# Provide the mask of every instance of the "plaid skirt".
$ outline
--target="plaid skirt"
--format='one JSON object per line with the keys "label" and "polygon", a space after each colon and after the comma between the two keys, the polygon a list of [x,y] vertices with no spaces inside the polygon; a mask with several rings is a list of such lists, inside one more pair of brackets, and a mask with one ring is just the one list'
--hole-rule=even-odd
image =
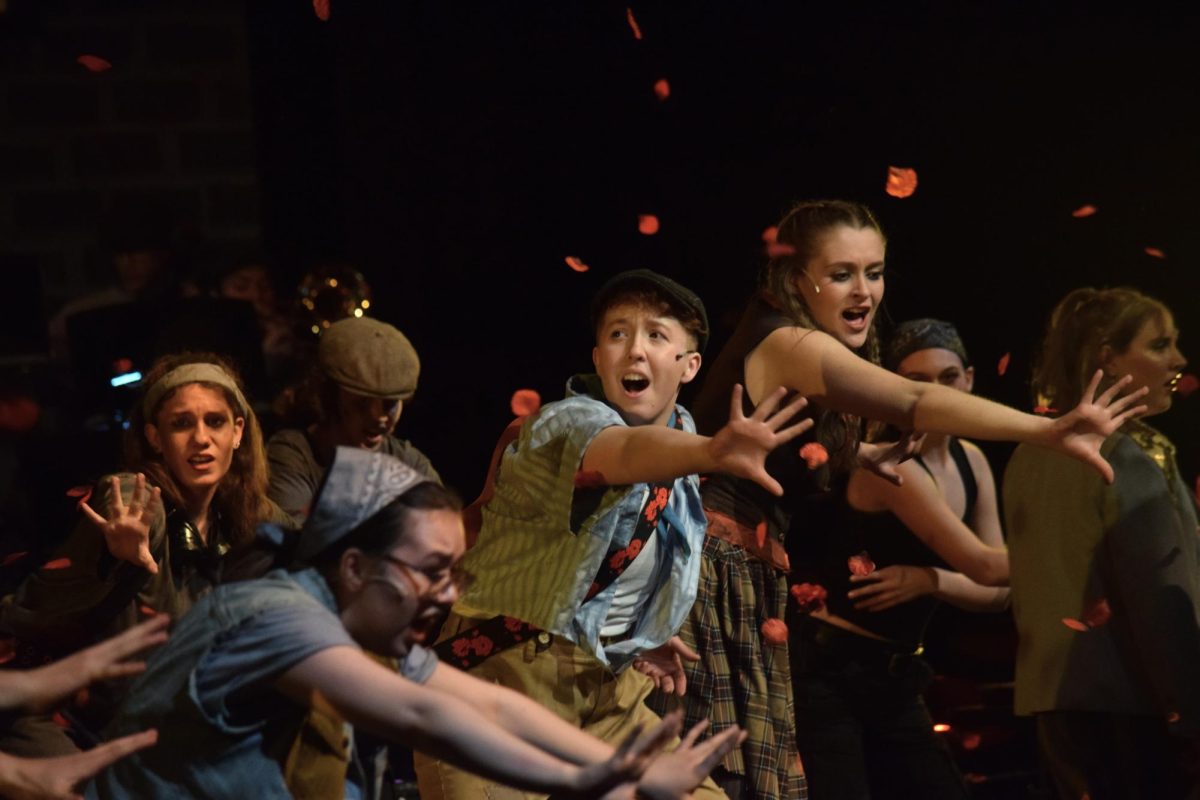
{"label": "plaid skirt", "polygon": [[[737,724],[749,733],[744,743],[725,757],[722,766],[727,771],[742,778],[746,798],[757,800],[802,800],[807,797],[807,787],[795,742],[793,699],[787,644],[765,644],[759,629],[766,618],[784,619],[788,597],[787,575],[751,555],[743,549],[712,536],[705,537],[697,600],[678,635],[701,655],[701,662],[685,665],[688,684],[682,703],[686,719],[685,730],[699,721],[710,720],[712,734]],[[661,714],[678,704],[678,699],[655,692],[646,702]]]}

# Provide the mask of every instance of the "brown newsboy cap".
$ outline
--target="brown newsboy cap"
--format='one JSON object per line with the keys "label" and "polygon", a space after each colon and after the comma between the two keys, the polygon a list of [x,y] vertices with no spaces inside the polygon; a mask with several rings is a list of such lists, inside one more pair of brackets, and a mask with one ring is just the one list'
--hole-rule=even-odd
{"label": "brown newsboy cap", "polygon": [[420,368],[419,357],[409,340],[396,327],[374,319],[350,317],[333,323],[320,337],[318,349],[319,366],[326,376],[349,391],[357,394],[376,397],[411,397],[416,391]]}

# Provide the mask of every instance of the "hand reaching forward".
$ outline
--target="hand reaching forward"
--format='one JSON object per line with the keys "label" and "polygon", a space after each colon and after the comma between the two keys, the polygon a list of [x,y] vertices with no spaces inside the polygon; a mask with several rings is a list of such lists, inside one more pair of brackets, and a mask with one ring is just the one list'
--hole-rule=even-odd
{"label": "hand reaching forward", "polygon": [[119,478],[112,475],[106,514],[102,517],[85,502],[80,504],[80,509],[103,533],[110,553],[116,558],[143,567],[152,574],[157,573],[158,567],[149,549],[150,530],[156,515],[162,511],[161,490],[157,487],[147,487],[144,475],[139,472],[136,477],[135,484],[128,507],[123,501]]}
{"label": "hand reaching forward", "polygon": [[554,800],[566,800],[570,798],[609,798],[622,796],[622,787],[636,783],[652,761],[679,733],[682,726],[682,712],[676,711],[665,715],[660,723],[644,734],[638,729],[628,735],[610,758],[605,761],[580,767],[574,782],[574,790],[570,792],[558,792],[553,795]]}
{"label": "hand reaching forward", "polygon": [[903,485],[903,480],[896,467],[917,454],[926,434],[909,431],[898,442],[877,444],[869,443],[860,443],[857,454],[859,466],[898,486]]}
{"label": "hand reaching forward", "polygon": [[858,584],[858,588],[851,590],[848,595],[857,610],[877,612],[937,591],[938,585],[937,575],[932,568],[907,565],[890,565],[873,571],[865,575],[851,575],[849,579],[852,584]]}
{"label": "hand reaching forward", "polygon": [[1097,370],[1078,405],[1067,414],[1052,421],[1045,444],[1094,467],[1110,485],[1114,479],[1112,467],[1099,453],[1104,441],[1126,421],[1147,411],[1147,405],[1132,405],[1149,391],[1146,386],[1119,396],[1132,381],[1132,376],[1126,375],[1098,397],[1094,397],[1103,376],[1102,370]]}
{"label": "hand reaching forward", "polygon": [[141,673],[146,668],[143,661],[126,661],[135,654],[166,641],[170,615],[159,614],[114,637],[46,666],[24,672],[12,671],[0,673],[0,705],[7,707],[20,707],[27,711],[38,712],[48,711],[80,689],[92,683],[126,677]]}
{"label": "hand reaching forward", "polygon": [[51,758],[22,758],[0,754],[0,795],[16,800],[82,800],[82,795],[76,792],[75,787],[127,755],[155,744],[158,732],[154,729],[120,738],[81,753]]}
{"label": "hand reaching forward", "polygon": [[722,760],[725,755],[743,742],[748,734],[736,726],[731,727],[697,745],[696,740],[708,726],[708,721],[702,721],[693,727],[675,750],[660,756],[651,763],[638,783],[638,796],[655,800],[675,800],[688,797]]}
{"label": "hand reaching forward", "polygon": [[700,655],[693,650],[678,636],[673,636],[668,642],[659,647],[641,654],[633,663],[633,667],[653,680],[657,689],[665,693],[683,696],[686,690],[686,676],[683,666],[683,661],[696,662],[700,660]]}
{"label": "hand reaching forward", "polygon": [[806,419],[784,428],[807,404],[807,399],[799,395],[777,412],[778,405],[788,391],[782,386],[763,399],[750,417],[745,416],[742,409],[743,386],[736,384],[732,392],[729,422],[714,435],[708,445],[710,457],[717,463],[714,470],[753,480],[777,496],[784,494],[781,485],[766,472],[765,465],[766,456],[773,450],[811,428],[814,423],[813,419]]}

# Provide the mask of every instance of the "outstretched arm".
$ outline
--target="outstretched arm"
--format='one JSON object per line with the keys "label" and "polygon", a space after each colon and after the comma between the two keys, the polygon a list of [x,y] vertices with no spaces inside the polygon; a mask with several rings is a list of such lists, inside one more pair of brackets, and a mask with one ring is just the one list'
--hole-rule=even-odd
{"label": "outstretched arm", "polygon": [[353,725],[417,749],[489,779],[537,792],[555,792],[557,797],[598,797],[617,785],[638,779],[651,759],[679,732],[679,717],[664,722],[636,742],[626,741],[604,760],[581,765],[570,762],[509,732],[464,700],[434,688],[413,683],[369,659],[354,648],[339,646],[318,652],[282,673],[275,686],[294,701],[310,706],[325,701]]}
{"label": "outstretched arm", "polygon": [[777,447],[791,440],[812,426],[812,420],[807,419],[792,425],[786,425],[808,402],[802,397],[796,397],[782,409],[777,408],[787,391],[781,388],[774,391],[747,418],[742,411],[742,386],[735,385],[732,395],[729,422],[711,438],[656,425],[609,427],[597,434],[586,451],[581,467],[584,472],[598,473],[608,485],[662,482],[697,473],[724,472],[753,480],[778,496],[783,493],[782,487],[765,470],[765,457]]}
{"label": "outstretched arm", "polygon": [[1053,420],[1022,412],[939,384],[910,381],[859,358],[830,335],[801,328],[782,328],[771,333],[750,355],[747,362],[747,381],[754,397],[755,391],[774,386],[785,386],[828,408],[895,425],[903,430],[916,430],[985,439],[1025,442],[1059,450],[1095,467],[1109,483],[1112,479],[1112,469],[1099,453],[1100,445],[1127,419],[1145,411],[1145,407],[1132,405],[1146,392],[1145,386],[1119,397],[1130,383],[1127,376],[1096,398],[1102,374],[1098,372],[1077,407],[1064,416]]}

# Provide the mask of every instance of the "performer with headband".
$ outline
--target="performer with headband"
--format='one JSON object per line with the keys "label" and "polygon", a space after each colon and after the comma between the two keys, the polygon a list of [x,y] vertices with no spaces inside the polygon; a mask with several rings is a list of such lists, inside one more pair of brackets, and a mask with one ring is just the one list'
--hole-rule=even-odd
{"label": "performer with headband", "polygon": [[[130,471],[101,478],[91,497],[80,503],[81,521],[45,567],[32,574],[0,608],[0,625],[21,642],[17,656],[29,667],[125,630],[152,613],[166,613],[176,620],[219,580],[229,552],[252,541],[257,524],[268,520],[291,528],[292,520],[266,497],[267,469],[260,427],[233,370],[217,355],[187,353],[163,357],[148,370],[145,395],[133,411],[125,443],[125,459]],[[104,725],[119,699],[120,686],[94,687],[86,707],[75,709],[75,733],[84,739]],[[75,744],[56,727],[29,719],[18,722],[14,734],[30,728],[28,747],[18,745],[18,752],[29,755],[56,755],[71,751]]]}

